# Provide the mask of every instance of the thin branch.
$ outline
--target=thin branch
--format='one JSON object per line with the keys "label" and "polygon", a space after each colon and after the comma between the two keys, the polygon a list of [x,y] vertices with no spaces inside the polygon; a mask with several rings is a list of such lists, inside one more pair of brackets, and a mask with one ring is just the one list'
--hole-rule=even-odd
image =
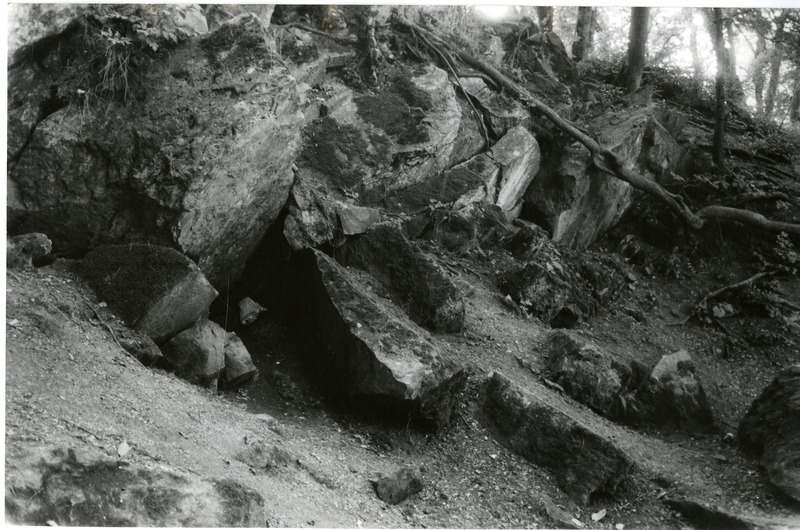
{"label": "thin branch", "polygon": [[697,211],[697,216],[704,220],[712,219],[737,222],[769,231],[776,232],[785,232],[797,235],[800,235],[800,224],[796,224],[770,220],[762,215],[751,211],[722,206],[708,206]]}
{"label": "thin branch", "polygon": [[281,26],[287,29],[295,28],[327,38],[339,44],[346,45],[359,45],[359,38],[342,37],[336,36],[331,34],[303,24],[297,23],[291,23]]}
{"label": "thin branch", "polygon": [[725,292],[749,285],[764,277],[777,274],[780,271],[774,270],[769,271],[762,271],[746,279],[720,288],[705,295],[700,301],[699,305],[704,305],[708,300],[716,297]]}

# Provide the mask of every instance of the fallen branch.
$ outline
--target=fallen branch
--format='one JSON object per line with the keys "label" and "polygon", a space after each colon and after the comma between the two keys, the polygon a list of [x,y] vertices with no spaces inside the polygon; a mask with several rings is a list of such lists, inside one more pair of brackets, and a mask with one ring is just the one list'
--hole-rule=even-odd
{"label": "fallen branch", "polygon": [[777,274],[780,271],[774,270],[769,271],[762,271],[746,279],[720,288],[705,295],[701,300],[698,305],[705,306],[708,300],[712,299],[727,291],[735,289],[749,285],[764,277]]}
{"label": "fallen branch", "polygon": [[290,23],[283,26],[282,27],[289,29],[295,28],[327,38],[339,44],[352,46],[360,43],[358,38],[354,37],[339,37],[306,25],[298,23]]}
{"label": "fallen branch", "polygon": [[729,199],[726,202],[728,206],[744,204],[749,202],[764,201],[780,200],[788,202],[792,202],[792,198],[782,192],[755,192],[753,193],[745,193]]}
{"label": "fallen branch", "polygon": [[[656,182],[625,166],[624,162],[614,153],[571,122],[561,117],[552,109],[509,78],[494,66],[467,51],[467,45],[454,36],[447,35],[449,42],[429,30],[402,18],[398,18],[397,23],[411,31],[424,36],[439,48],[453,54],[466,64],[478,70],[485,72],[510,94],[528,107],[542,114],[568,135],[580,143],[590,151],[593,163],[598,169],[627,183],[633,187],[656,197],[668,206],[677,216],[694,229],[702,229],[708,219],[734,221],[772,231],[784,231],[795,234],[800,234],[800,225],[772,221],[758,214],[744,210],[714,206],[708,207],[696,213],[687,205],[682,197],[668,191]],[[458,44],[454,46],[450,42]]]}

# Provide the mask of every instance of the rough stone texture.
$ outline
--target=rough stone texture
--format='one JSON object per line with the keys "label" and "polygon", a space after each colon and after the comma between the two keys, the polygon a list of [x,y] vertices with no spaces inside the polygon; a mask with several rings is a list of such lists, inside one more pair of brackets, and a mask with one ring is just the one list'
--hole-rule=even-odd
{"label": "rough stone texture", "polygon": [[484,383],[482,391],[482,408],[487,418],[497,430],[501,439],[509,448],[535,463],[553,472],[561,488],[578,503],[587,506],[593,493],[613,493],[617,486],[633,470],[633,462],[613,442],[584,423],[522,388],[498,372],[492,372]]}
{"label": "rough stone texture", "polygon": [[336,252],[337,260],[344,265],[358,268],[367,272],[380,281],[392,295],[393,301],[405,308],[410,318],[419,324],[434,331],[445,332],[458,332],[464,328],[465,306],[463,298],[446,273],[434,259],[421,251],[417,245],[406,238],[398,223],[383,223],[373,227],[363,235],[348,242]]}
{"label": "rough stone texture", "polygon": [[33,261],[43,258],[49,255],[52,249],[52,243],[48,237],[44,234],[38,233],[29,233],[12,237],[7,239],[7,269],[30,269],[34,267]]}
{"label": "rough stone texture", "polygon": [[205,4],[203,8],[208,27],[212,31],[216,30],[218,27],[239,15],[247,13],[251,13],[255,15],[265,29],[269,28],[275,5],[271,4]]}
{"label": "rough stone texture", "polygon": [[51,521],[60,526],[102,527],[107,526],[160,527],[247,527],[263,525],[265,519],[264,500],[256,491],[231,480],[212,480],[171,470],[165,467],[150,468],[111,459],[98,452],[81,449],[44,447],[29,449],[23,452],[6,456],[6,522],[21,525],[47,526]]}
{"label": "rough stone texture", "polygon": [[[619,221],[631,204],[632,190],[628,184],[593,168],[589,151],[577,142],[562,147],[560,154],[553,156],[535,178],[526,195],[526,217],[543,225],[551,231],[553,239],[575,249],[582,249],[589,246]],[[598,141],[617,154],[625,164],[660,182],[673,182],[692,173],[694,165],[688,153],[676,140],[672,133],[658,122],[655,116],[665,114],[652,105],[608,112],[591,121],[591,129],[599,131]],[[669,125],[674,129],[681,126],[678,121]]]}
{"label": "rough stone texture", "polygon": [[192,325],[198,318],[207,313],[209,306],[218,294],[194,263],[174,249],[163,247],[136,244],[116,246],[112,245],[100,246],[85,256],[80,271],[99,296],[120,314],[131,326],[160,343]]}
{"label": "rough stone texture", "polygon": [[635,385],[633,381],[642,379],[644,368],[635,374],[630,360],[620,358],[605,351],[577,334],[558,330],[552,334],[546,347],[548,354],[546,369],[547,377],[562,387],[571,397],[588,406],[603,416],[612,418],[625,416],[626,400],[630,400],[629,390]]}
{"label": "rough stone texture", "polygon": [[431,340],[427,333],[412,322],[396,307],[376,295],[365,283],[372,279],[365,274],[343,268],[327,255],[309,249],[300,254],[296,268],[304,285],[296,286],[305,290],[301,295],[304,299],[303,317],[314,323],[311,333],[315,335],[318,346],[309,351],[315,366],[353,399],[364,399],[374,406],[384,406],[390,409],[397,406],[411,407],[440,427],[448,424],[457,396],[465,382],[465,375],[443,360],[439,349]]}
{"label": "rough stone texture", "polygon": [[699,498],[685,497],[673,498],[665,497],[664,502],[672,509],[678,512],[687,519],[702,528],[713,528],[733,530],[766,529],[787,529],[800,527],[800,517],[790,517],[786,518],[767,516],[757,514],[743,513],[741,506],[737,506],[728,508]]}
{"label": "rough stone texture", "polygon": [[493,91],[488,87],[483,79],[466,77],[461,82],[468,94],[479,101],[477,106],[483,114],[492,134],[497,137],[501,137],[514,127],[519,126],[527,127],[530,122],[530,113],[516,100],[503,93]]}
{"label": "rough stone texture", "polygon": [[695,372],[694,364],[688,352],[680,351],[663,356],[659,361],[643,384],[636,392],[636,406],[640,409],[631,415],[636,422],[653,423],[672,428],[694,432],[714,432],[715,428],[711,409],[704,390]]}
{"label": "rough stone texture", "polygon": [[[9,232],[43,231],[51,235],[55,250],[77,252],[94,244],[146,239],[177,247],[194,258],[215,286],[236,280],[246,260],[284,206],[293,177],[291,166],[300,147],[303,98],[294,79],[276,64],[263,46],[260,22],[253,16],[241,16],[201,39],[189,40],[136,74],[148,96],[135,104],[73,105],[57,110],[75,91],[69,80],[42,74],[28,61],[10,71],[9,134],[20,147],[31,130],[30,140],[9,166],[13,199],[8,204]],[[50,84],[59,85],[53,114],[40,112],[50,98]],[[43,59],[48,72],[60,72],[56,54],[52,52]],[[68,39],[81,39],[80,31]],[[48,48],[55,51],[60,41]]]}
{"label": "rough stone texture", "polygon": [[461,111],[461,119],[448,166],[452,167],[469,159],[481,152],[486,148],[486,142],[482,134],[478,120],[483,118],[476,115],[467,101],[462,97],[456,98]]}
{"label": "rough stone texture", "polygon": [[254,377],[257,373],[257,369],[253,363],[249,352],[240,338],[234,332],[228,332],[224,348],[224,370],[222,374],[221,386],[225,388],[231,388],[243,383]]}
{"label": "rough stone texture", "polygon": [[178,334],[162,346],[163,355],[175,368],[176,375],[190,382],[205,386],[214,385],[223,370],[225,359],[226,331],[215,323],[205,319],[200,319],[190,328]]}
{"label": "rough stone texture", "polygon": [[515,126],[492,147],[489,155],[501,168],[500,182],[495,202],[506,214],[509,219],[517,217],[521,210],[523,197],[530,184],[539,170],[541,155],[537,141],[523,126]]}
{"label": "rough stone texture", "polygon": [[372,226],[380,222],[382,217],[380,209],[345,205],[338,209],[338,214],[339,220],[343,234],[347,236],[361,234],[365,232]]}
{"label": "rough stone texture", "polygon": [[159,362],[163,357],[161,351],[152,339],[146,335],[133,329],[126,328],[120,332],[118,330],[119,341],[123,348],[145,366],[151,366]]}
{"label": "rough stone texture", "polygon": [[738,437],[741,447],[750,454],[759,457],[770,481],[795,500],[800,501],[800,364],[793,364],[782,370],[753,403],[739,424]]}
{"label": "rough stone texture", "polygon": [[403,467],[388,475],[380,477],[372,482],[378,498],[390,505],[398,504],[412,495],[422,491],[423,487],[422,474],[418,467]]}
{"label": "rough stone texture", "polygon": [[266,309],[262,306],[248,297],[244,297],[238,304],[239,310],[239,317],[240,323],[244,326],[252,324]]}

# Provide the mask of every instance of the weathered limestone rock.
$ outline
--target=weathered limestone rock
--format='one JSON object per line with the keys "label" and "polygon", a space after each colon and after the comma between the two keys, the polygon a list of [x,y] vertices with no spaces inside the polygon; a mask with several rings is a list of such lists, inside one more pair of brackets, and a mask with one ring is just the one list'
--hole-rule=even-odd
{"label": "weathered limestone rock", "polygon": [[[15,199],[8,206],[10,232],[44,231],[54,240],[54,249],[76,252],[95,244],[147,240],[177,247],[194,258],[211,282],[218,286],[237,279],[245,262],[285,204],[293,178],[291,168],[300,146],[303,96],[294,81],[263,47],[262,29],[256,17],[244,15],[202,38],[186,41],[143,71],[130,74],[142,78],[135,88],[148,94],[135,104],[88,106],[75,104],[58,109],[57,101],[68,102],[77,88],[58,76],[25,74],[38,71],[31,61],[23,61],[10,72],[10,122],[25,123],[25,101],[37,102],[35,107],[51,100],[50,87],[58,85],[53,114],[38,115],[27,131],[22,126],[9,131],[17,140],[30,138],[9,168]],[[60,41],[43,50],[46,72],[64,72],[57,51]],[[70,57],[70,71],[84,67],[80,57]],[[78,31],[68,39],[83,38]]]}
{"label": "weathered limestone rock", "polygon": [[239,310],[239,318],[240,322],[244,327],[251,324],[267,309],[262,306],[248,297],[244,297],[238,304]]}
{"label": "weathered limestone rock", "polygon": [[32,269],[34,266],[33,261],[43,258],[49,255],[52,249],[52,243],[48,237],[44,234],[38,233],[29,233],[12,237],[7,239],[7,269]]}
{"label": "weathered limestone rock", "polygon": [[754,402],[739,424],[738,437],[741,447],[748,453],[761,458],[761,462],[770,481],[788,495],[796,500],[800,501],[800,364],[793,364],[781,371]]}
{"label": "weathered limestone rock", "polygon": [[228,332],[224,348],[224,370],[222,374],[221,386],[225,388],[231,388],[243,383],[254,377],[258,371],[252,361],[250,354],[241,339],[234,332]]}
{"label": "weathered limestone rock", "polygon": [[564,331],[557,331],[552,334],[547,346],[548,356],[546,368],[548,378],[561,386],[571,397],[588,406],[605,417],[616,418],[624,417],[626,410],[626,403],[630,398],[629,391],[646,375],[646,368],[636,365],[629,360],[620,358],[605,351],[594,344],[576,334]]}
{"label": "weathered limestone rock", "polygon": [[485,381],[482,391],[482,405],[484,414],[496,429],[503,443],[519,454],[554,473],[561,488],[578,503],[587,505],[593,493],[613,493],[619,483],[632,472],[634,464],[611,440],[584,423],[516,384],[498,372],[493,372]]}
{"label": "weathered limestone rock", "polygon": [[[619,221],[631,204],[632,190],[628,184],[593,167],[589,151],[577,142],[563,147],[561,152],[539,172],[526,194],[526,217],[540,223],[551,231],[553,239],[575,249],[582,249],[589,246]],[[660,182],[672,182],[692,173],[694,165],[687,151],[679,145],[670,131],[659,123],[655,116],[665,114],[652,105],[605,113],[591,122],[592,129],[599,131],[598,141],[618,155],[624,163]],[[680,127],[678,121],[669,127]]]}
{"label": "weathered limestone rock", "polygon": [[512,219],[518,216],[522,207],[523,197],[530,184],[539,170],[541,155],[538,144],[533,136],[522,126],[515,126],[492,147],[489,155],[501,168],[500,182],[495,203],[506,213],[508,218]]}
{"label": "weathered limestone rock", "polygon": [[162,467],[150,468],[111,459],[101,453],[84,449],[42,447],[29,449],[19,454],[6,454],[6,516],[8,522],[17,525],[46,525],[93,527],[116,526],[145,527],[249,527],[262,525],[265,519],[264,500],[258,492],[231,480],[212,480]]}
{"label": "weathered limestone rock", "polygon": [[347,236],[361,234],[365,232],[372,226],[380,222],[382,217],[380,209],[345,205],[338,209],[338,214],[339,220],[343,234]]}
{"label": "weathered limestone rock", "polygon": [[705,433],[714,431],[713,415],[702,386],[695,373],[691,358],[687,352],[681,351],[663,356],[652,370],[639,362],[599,347],[591,341],[573,332],[558,331],[552,335],[547,345],[548,357],[546,368],[547,377],[562,387],[567,394],[602,415],[617,422],[641,425],[654,425],[680,431]]}
{"label": "weathered limestone rock", "polygon": [[661,358],[641,387],[637,390],[635,398],[636,406],[640,409],[632,416],[637,420],[644,423],[655,423],[660,425],[693,432],[711,432],[715,430],[712,412],[703,388],[698,378],[690,355],[685,351],[678,351]]}
{"label": "weathered limestone rock", "polygon": [[415,325],[396,307],[374,294],[363,282],[371,280],[366,274],[343,268],[331,258],[317,251],[307,250],[298,257],[297,269],[303,279],[304,299],[303,316],[315,324],[310,331],[316,336],[318,346],[309,351],[315,366],[353,399],[363,399],[375,406],[396,407],[412,407],[422,416],[440,427],[448,423],[457,397],[465,382],[465,375],[443,359],[439,350],[424,330]]}
{"label": "weathered limestone rock", "polygon": [[196,265],[176,250],[164,247],[137,244],[120,246],[109,245],[99,247],[85,256],[80,271],[99,296],[120,314],[131,326],[160,343],[189,327],[200,317],[207,313],[209,306],[218,294]]}
{"label": "weathered limestone rock", "polygon": [[194,326],[178,334],[162,346],[163,355],[176,369],[176,375],[190,382],[205,386],[215,385],[223,369],[225,360],[226,331],[215,323],[204,318],[197,321]]}
{"label": "weathered limestone rock", "polygon": [[486,148],[486,141],[483,136],[478,119],[483,120],[482,116],[477,115],[467,101],[461,97],[456,98],[461,111],[461,119],[448,166],[452,167],[469,159],[481,152]]}
{"label": "weathered limestone rock", "polygon": [[418,467],[403,467],[388,475],[380,476],[377,480],[371,481],[378,497],[383,501],[390,505],[398,504],[412,495],[422,491],[423,487],[422,474]]}
{"label": "weathered limestone rock", "polygon": [[460,81],[467,92],[478,101],[478,108],[483,114],[492,134],[498,137],[503,136],[511,129],[517,126],[527,127],[530,122],[530,114],[518,101],[502,93],[493,91],[488,87],[482,78],[466,77]]}
{"label": "weathered limestone rock", "polygon": [[407,239],[397,223],[383,223],[373,227],[360,237],[350,240],[336,252],[337,260],[344,265],[360,268],[379,280],[391,292],[394,302],[406,308],[409,317],[420,325],[438,332],[458,332],[464,328],[465,308],[463,297],[442,268],[433,258],[423,253],[417,245]]}

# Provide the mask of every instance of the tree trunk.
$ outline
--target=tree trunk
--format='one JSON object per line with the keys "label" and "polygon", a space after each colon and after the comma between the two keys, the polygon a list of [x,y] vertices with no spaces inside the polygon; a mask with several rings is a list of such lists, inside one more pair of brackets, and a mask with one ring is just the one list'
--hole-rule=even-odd
{"label": "tree trunk", "polygon": [[537,6],[536,9],[540,27],[541,27],[543,32],[548,32],[553,31],[554,17],[554,6]]}
{"label": "tree trunk", "polygon": [[755,58],[753,64],[753,77],[756,106],[756,112],[760,114],[764,112],[764,94],[765,74],[764,70],[766,55],[767,55],[766,40],[762,32],[758,32],[757,38]]}
{"label": "tree trunk", "polygon": [[575,62],[587,59],[591,53],[593,43],[595,19],[595,11],[593,7],[579,7],[578,10],[576,26],[576,39],[572,46],[572,51]]}
{"label": "tree trunk", "polygon": [[722,8],[713,8],[713,27],[712,40],[716,56],[717,69],[716,76],[716,92],[715,125],[713,139],[712,158],[718,172],[724,172],[724,137],[725,115],[725,76],[726,56],[723,38],[723,31]]}
{"label": "tree trunk", "polygon": [[699,55],[697,39],[697,29],[694,20],[694,10],[691,8],[685,8],[686,21],[689,26],[690,32],[689,39],[691,58],[692,56],[692,66],[694,78],[697,88],[697,94],[699,98],[704,82],[704,69]]}
{"label": "tree trunk", "polygon": [[646,50],[649,26],[649,7],[633,7],[631,10],[631,21],[627,57],[627,62],[621,74],[623,79],[624,86],[629,94],[635,93],[639,88],[641,83],[641,79],[645,64]]}
{"label": "tree trunk", "polygon": [[780,17],[776,22],[777,26],[774,39],[774,44],[770,69],[770,77],[764,104],[764,112],[767,117],[772,117],[774,110],[775,99],[780,78],[780,68],[783,57],[783,50],[781,45],[785,21],[784,17]]}
{"label": "tree trunk", "polygon": [[737,71],[735,36],[733,25],[733,17],[727,16],[724,21],[725,33],[727,40],[727,47],[726,54],[727,58],[726,71],[726,97],[737,106],[742,107],[746,107],[746,100],[741,82],[738,76]]}
{"label": "tree trunk", "polygon": [[789,110],[789,118],[790,122],[796,123],[800,123],[800,68],[799,68],[791,102]]}

